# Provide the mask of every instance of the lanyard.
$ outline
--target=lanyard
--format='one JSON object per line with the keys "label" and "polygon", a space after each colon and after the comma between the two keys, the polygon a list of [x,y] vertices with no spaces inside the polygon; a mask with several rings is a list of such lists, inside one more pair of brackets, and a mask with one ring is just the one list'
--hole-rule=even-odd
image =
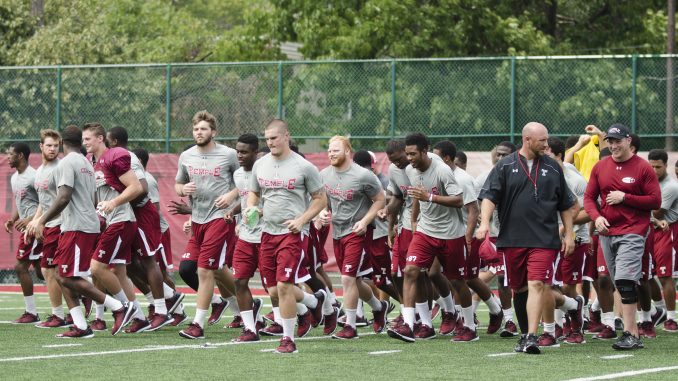
{"label": "lanyard", "polygon": [[540,160],[537,160],[536,166],[535,173],[536,174],[534,180],[531,176],[530,173],[522,162],[521,158],[519,153],[517,153],[519,163],[520,163],[521,167],[528,178],[533,185],[534,189],[534,195],[535,201],[538,201],[538,190],[537,181],[539,168],[539,164]]}

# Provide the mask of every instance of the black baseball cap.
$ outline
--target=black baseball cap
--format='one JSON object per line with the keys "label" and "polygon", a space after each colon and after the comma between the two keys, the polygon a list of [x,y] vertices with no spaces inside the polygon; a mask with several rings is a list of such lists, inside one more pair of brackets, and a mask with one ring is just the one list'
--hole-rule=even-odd
{"label": "black baseball cap", "polygon": [[625,126],[621,124],[614,124],[608,128],[607,133],[605,140],[612,138],[613,139],[621,139],[625,138],[630,137],[630,130]]}

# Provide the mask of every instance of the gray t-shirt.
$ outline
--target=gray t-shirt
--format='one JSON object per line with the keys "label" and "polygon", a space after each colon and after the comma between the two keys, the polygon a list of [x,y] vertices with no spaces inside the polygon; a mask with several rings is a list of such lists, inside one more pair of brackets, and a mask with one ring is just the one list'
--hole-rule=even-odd
{"label": "gray t-shirt", "polygon": [[394,163],[389,166],[389,184],[387,190],[396,197],[400,198],[404,200],[400,213],[397,228],[404,228],[407,230],[411,230],[411,223],[412,201],[411,197],[407,197],[407,189],[410,185],[405,169],[398,168]]}
{"label": "gray t-shirt", "polygon": [[[56,180],[54,172],[59,162],[59,158],[41,165],[36,171],[34,187],[38,194],[39,202],[43,212],[47,211],[52,205],[57,195]],[[58,216],[45,224],[46,227],[53,227],[61,225],[61,217]]]}
{"label": "gray t-shirt", "polygon": [[216,199],[220,196],[227,193],[234,187],[233,180],[233,174],[239,166],[235,149],[219,144],[214,147],[210,152],[203,153],[199,152],[198,147],[194,146],[183,152],[179,158],[176,182],[180,184],[185,184],[189,182],[194,182],[197,188],[196,192],[190,197],[192,205],[192,221],[200,225],[225,216],[225,209],[220,209],[215,206]]}
{"label": "gray t-shirt", "polygon": [[[564,174],[566,182],[570,190],[576,197],[580,207],[583,208],[584,196],[586,190],[587,184],[586,180],[572,164],[564,163]],[[587,223],[584,224],[574,225],[574,229],[575,237],[580,240],[581,243],[587,243],[590,241],[588,225]]]}
{"label": "gray t-shirt", "polygon": [[[426,201],[419,201],[420,208],[419,219],[417,225],[417,230],[431,237],[441,239],[455,239],[464,236],[465,232],[461,208],[456,208],[444,206],[440,204]],[[430,166],[425,172],[421,172],[411,166],[406,167],[406,172],[413,187],[423,187],[429,192],[435,195],[450,196],[460,195],[463,191],[459,186],[451,169],[441,161],[432,160]]]}
{"label": "gray t-shirt", "polygon": [[[284,224],[285,221],[294,219],[302,215],[308,207],[309,203],[308,195],[322,189],[323,185],[319,172],[315,166],[294,152],[290,152],[289,156],[282,160],[277,160],[269,153],[255,162],[250,183],[250,190],[259,194],[263,201],[263,217],[264,225],[262,231],[269,234],[278,235],[290,233],[288,229]],[[304,232],[308,232],[308,223],[304,228]]]}
{"label": "gray t-shirt", "polygon": [[[144,175],[148,185],[148,197],[153,204],[160,203],[160,195],[157,181],[153,175],[149,172],[145,171]],[[169,227],[168,223],[164,218],[162,213],[159,210],[159,214],[161,233],[164,233]]]}
{"label": "gray t-shirt", "polygon": [[[456,165],[453,172],[458,185],[462,189],[463,197],[463,204],[466,205],[475,202],[477,205],[477,195],[475,189],[475,182],[473,177],[469,175],[466,171]],[[468,221],[468,213],[466,208],[462,208],[462,214],[464,225],[467,225]],[[477,220],[471,223],[477,224]]]}
{"label": "gray t-shirt", "polygon": [[675,223],[678,219],[678,182],[672,178],[668,173],[665,178],[659,183],[661,190],[662,200],[661,209],[665,209],[665,214],[664,219],[670,224]]}
{"label": "gray t-shirt", "polygon": [[[474,184],[474,188],[476,199],[479,195],[482,187],[490,173],[491,169],[487,171],[482,173],[475,179]],[[493,212],[491,221],[490,226],[490,237],[496,238],[499,233],[499,221],[497,209],[495,208]],[[480,208],[480,202],[479,205]]]}
{"label": "gray t-shirt", "polygon": [[[234,174],[234,178],[235,186],[238,190],[239,198],[241,206],[241,211],[245,211],[247,207],[247,199],[251,183],[252,171],[247,171],[241,166]],[[251,229],[247,223],[245,218],[241,218],[240,222],[241,224],[239,230],[239,238],[244,241],[251,243],[261,243],[261,234],[263,226],[263,219],[259,219],[257,224]],[[263,208],[262,200],[260,200],[259,208]]]}
{"label": "gray t-shirt", "polygon": [[383,192],[381,184],[373,172],[352,162],[350,167],[342,172],[337,171],[335,167],[329,166],[320,172],[325,189],[330,201],[332,213],[332,231],[334,239],[338,239],[351,233],[355,223],[362,219],[373,204],[372,198]]}
{"label": "gray t-shirt", "polygon": [[60,228],[62,232],[73,231],[78,231],[88,233],[100,233],[100,228],[99,220],[96,213],[96,209],[94,204],[95,200],[96,184],[94,170],[89,160],[79,153],[71,152],[61,159],[55,172],[55,177],[57,180],[57,188],[63,186],[67,186],[73,189],[71,199],[69,203],[61,213],[62,222]]}
{"label": "gray t-shirt", "polygon": [[14,197],[15,204],[18,210],[19,218],[24,219],[35,214],[39,201],[37,192],[34,186],[36,171],[33,167],[27,166],[23,173],[15,172],[11,177],[11,186]]}
{"label": "gray t-shirt", "polygon": [[[131,168],[134,172],[138,180],[146,180],[146,172],[141,162],[136,155],[131,150],[129,152],[131,159]],[[148,194],[137,204],[133,206],[136,208],[143,207],[147,203],[150,198],[149,194]],[[148,193],[150,192],[150,185],[149,189]]]}

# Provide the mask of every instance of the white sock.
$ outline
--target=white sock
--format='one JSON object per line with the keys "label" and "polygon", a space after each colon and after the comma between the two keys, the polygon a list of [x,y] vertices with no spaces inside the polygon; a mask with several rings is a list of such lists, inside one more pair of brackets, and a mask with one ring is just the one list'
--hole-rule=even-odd
{"label": "white sock", "polygon": [[34,295],[29,295],[31,296],[24,296],[26,311],[34,315],[37,315],[37,310],[35,304],[35,299]]}
{"label": "white sock", "polygon": [[454,312],[454,301],[452,297],[452,292],[445,297],[440,297],[439,299],[439,303],[445,312]]}
{"label": "white sock", "polygon": [[676,316],[676,311],[674,310],[672,311],[667,311],[667,319],[676,321],[675,320]]}
{"label": "white sock", "polygon": [[600,311],[600,304],[598,298],[597,300],[597,297],[591,305],[591,310],[594,311]]}
{"label": "white sock", "polygon": [[328,315],[333,313],[334,312],[334,308],[331,301],[329,297],[327,297],[323,303],[322,310],[324,315]]}
{"label": "white sock", "polygon": [[357,311],[354,309],[344,309],[344,310],[346,314],[346,322],[344,323],[355,329],[356,327],[356,319]]}
{"label": "white sock", "polygon": [[613,312],[603,312],[601,315],[601,322],[614,330],[615,326],[615,317]]}
{"label": "white sock", "polygon": [[476,312],[478,307],[480,303],[480,300],[475,298],[473,298],[472,301],[472,308],[474,313]]}
{"label": "white sock", "polygon": [[196,313],[193,322],[197,324],[202,328],[204,327],[205,320],[207,316],[208,312],[208,310],[200,309],[196,308]]}
{"label": "white sock", "polygon": [[504,309],[503,311],[504,317],[504,321],[513,321],[513,309],[511,308],[507,309]]}
{"label": "white sock", "polygon": [[555,323],[556,324],[562,327],[565,315],[565,311],[564,313],[561,309],[556,308],[554,311]]}
{"label": "white sock", "polygon": [[500,304],[498,302],[497,298],[493,295],[492,295],[488,298],[489,299],[484,301],[488,307],[489,309],[490,314],[495,315],[499,314],[501,310]]}
{"label": "white sock", "polygon": [[666,304],[664,300],[663,299],[660,301],[654,302],[654,305],[657,307],[661,308],[666,309]]}
{"label": "white sock", "polygon": [[136,311],[133,316],[133,318],[135,318],[143,320],[145,319],[145,316],[139,303],[136,299],[132,302],[135,307],[136,307]]}
{"label": "white sock", "polygon": [[326,289],[327,293],[328,291],[329,299],[331,303],[332,304],[336,303],[336,296],[335,292],[329,292],[329,289]]}
{"label": "white sock", "polygon": [[296,303],[296,309],[297,315],[303,315],[307,313],[308,312],[308,308],[302,303]]}
{"label": "white sock", "polygon": [[95,319],[103,320],[104,319],[105,305],[101,304],[95,303]]}
{"label": "white sock", "polygon": [[650,312],[651,316],[652,315],[656,314],[657,310],[656,306],[655,305],[651,305]]}
{"label": "white sock", "polygon": [[651,316],[650,311],[642,311],[641,313],[643,323],[644,322],[651,321]]}
{"label": "white sock", "polygon": [[555,337],[555,324],[557,323],[543,323],[544,331],[545,333],[549,333],[550,335]]}
{"label": "white sock", "polygon": [[578,306],[578,304],[576,300],[572,298],[565,296],[563,296],[565,300],[562,306],[559,307],[559,309],[565,312],[572,310],[576,310]]}
{"label": "white sock", "polygon": [[239,316],[241,315],[239,307],[237,300],[235,296],[232,296],[226,299],[229,303],[228,308],[230,309],[234,316]]}
{"label": "white sock", "polygon": [[116,299],[123,303],[129,302],[129,300],[123,290],[120,291],[114,295],[112,296]]}
{"label": "white sock", "polygon": [[312,309],[316,307],[318,301],[315,295],[305,292],[303,294],[303,298],[301,302],[307,307]]}
{"label": "white sock", "polygon": [[154,298],[152,292],[151,292],[144,294],[144,295],[146,299],[149,304],[154,304]]}
{"label": "white sock", "polygon": [[175,292],[170,286],[165,283],[163,283],[163,295],[165,299],[167,299],[173,297]]}
{"label": "white sock", "polygon": [[377,299],[373,294],[371,298],[368,302],[373,312],[377,312],[381,311],[382,307],[382,304],[380,300],[378,299]]}
{"label": "white sock", "polygon": [[212,297],[211,304],[218,304],[222,302],[222,298],[219,296],[215,294]]}
{"label": "white sock", "polygon": [[462,309],[461,305],[457,304],[455,304],[455,310],[457,314],[461,314],[462,313]]}
{"label": "white sock", "polygon": [[107,307],[110,311],[116,311],[123,307],[123,304],[118,300],[114,298],[109,295],[106,295],[103,304],[103,306]]}
{"label": "white sock", "polygon": [[412,329],[414,328],[415,314],[415,308],[413,307],[402,307],[401,310],[403,318],[403,321]]}
{"label": "white sock", "polygon": [[284,337],[288,337],[292,339],[293,342],[294,340],[294,334],[295,320],[297,319],[292,318],[290,319],[282,319],[283,335]]}
{"label": "white sock", "polygon": [[462,308],[462,315],[464,319],[464,326],[465,326],[473,330],[475,330],[476,326],[475,326],[473,310],[472,306],[468,306],[470,307],[466,307]]}
{"label": "white sock", "polygon": [[78,328],[82,330],[88,329],[87,328],[88,324],[84,316],[84,314],[80,306],[77,306],[69,310],[71,315],[72,316],[74,325]]}
{"label": "white sock", "polygon": [[246,311],[241,311],[241,317],[242,317],[245,328],[251,331],[252,332],[256,333],[256,327],[253,312],[253,310],[248,310]]}
{"label": "white sock", "polygon": [[155,299],[154,302],[155,309],[155,313],[163,315],[167,315],[167,309],[164,297],[159,299]]}
{"label": "white sock", "polygon": [[272,308],[274,315],[274,320],[277,324],[282,325],[282,318],[281,316],[279,307],[272,307]]}
{"label": "white sock", "polygon": [[420,318],[422,324],[432,328],[432,324],[431,313],[428,307],[428,302],[423,302],[425,303],[416,303],[415,306],[416,312],[419,313]]}
{"label": "white sock", "polygon": [[56,307],[52,307],[52,314],[62,319],[64,319],[64,310],[62,305],[60,305]]}
{"label": "white sock", "polygon": [[356,315],[360,317],[364,317],[363,302],[359,298],[356,310]]}
{"label": "white sock", "polygon": [[178,307],[177,308],[174,313],[181,314],[185,313],[184,312],[184,307],[183,303],[180,303]]}

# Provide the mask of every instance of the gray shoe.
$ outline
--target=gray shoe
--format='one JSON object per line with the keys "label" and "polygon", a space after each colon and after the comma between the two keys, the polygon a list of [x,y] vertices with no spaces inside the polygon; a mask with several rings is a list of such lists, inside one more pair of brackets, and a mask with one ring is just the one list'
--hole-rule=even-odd
{"label": "gray shoe", "polygon": [[538,337],[534,334],[528,334],[525,341],[524,352],[524,353],[531,354],[540,354],[541,352],[540,347],[539,349]]}
{"label": "gray shoe", "polygon": [[520,353],[524,351],[525,345],[526,340],[527,336],[526,334],[521,334],[517,343],[514,349],[515,352]]}
{"label": "gray shoe", "polygon": [[640,338],[634,336],[630,333],[628,331],[624,331],[617,341],[612,345],[613,349],[618,350],[632,350],[645,348]]}

